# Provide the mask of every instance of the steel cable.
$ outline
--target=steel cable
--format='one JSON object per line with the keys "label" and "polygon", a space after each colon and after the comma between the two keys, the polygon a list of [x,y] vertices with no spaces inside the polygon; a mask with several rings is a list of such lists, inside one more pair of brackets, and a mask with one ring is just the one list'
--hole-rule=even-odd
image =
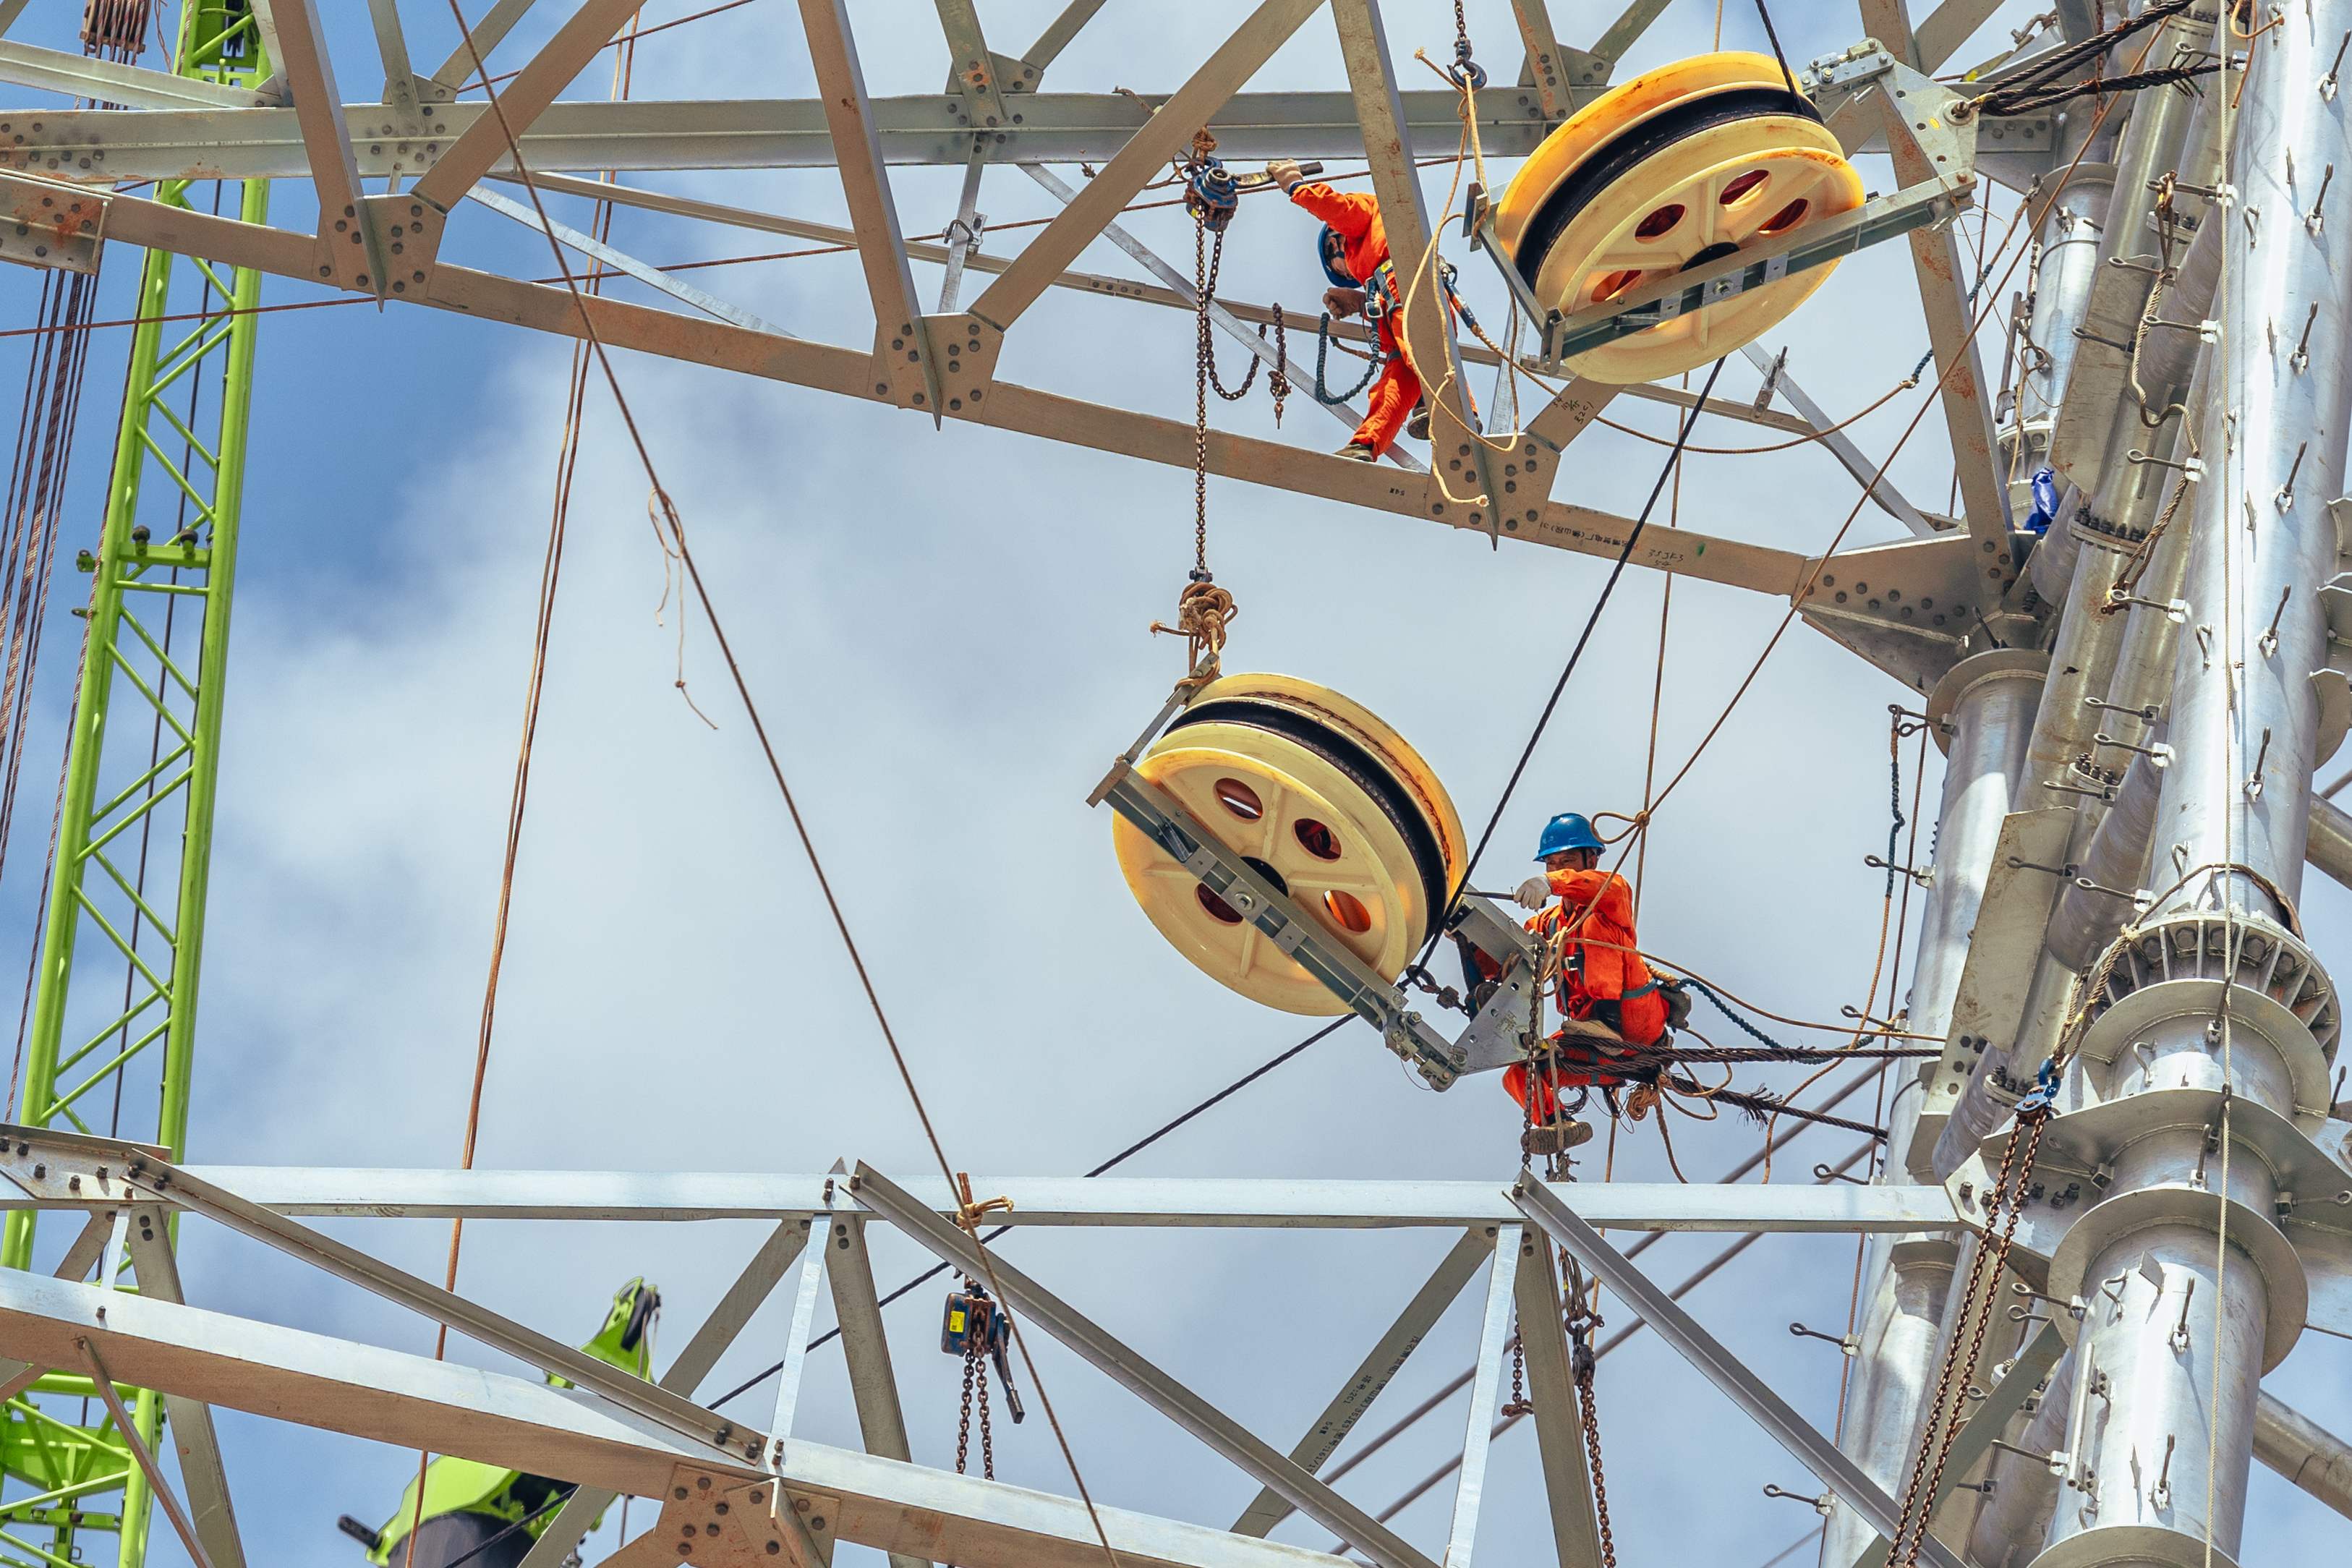
{"label": "steel cable", "polygon": [[[1085,1179],[1100,1176],[1309,1048],[1351,1021],[1351,1016],[1340,1018],[1277,1055],[1115,1155],[1083,1173]],[[949,1265],[940,1263],[879,1299],[877,1306],[887,1306],[925,1283],[948,1271]],[[780,1372],[785,1363],[779,1361],[711,1403],[709,1408],[717,1409]],[[808,1349],[812,1351],[840,1336],[837,1327],[811,1341]],[[985,1239],[994,1241],[1013,1227],[999,1225]]]}

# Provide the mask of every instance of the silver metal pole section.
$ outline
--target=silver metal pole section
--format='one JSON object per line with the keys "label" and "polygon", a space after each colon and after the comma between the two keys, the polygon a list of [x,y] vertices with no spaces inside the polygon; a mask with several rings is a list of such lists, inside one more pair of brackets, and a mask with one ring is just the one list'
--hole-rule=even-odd
{"label": "silver metal pole section", "polygon": [[2031,319],[2014,385],[2011,423],[2002,435],[2000,456],[2013,514],[2021,521],[2032,510],[2030,479],[2043,462],[2074,361],[2075,331],[2084,324],[2104,247],[2101,240],[2116,174],[2115,165],[2085,163],[2075,166],[2053,196],[2037,184],[2027,201],[2050,204],[2038,237],[2039,256],[2034,276]]}
{"label": "silver metal pole section", "polygon": [[2004,1440],[2043,1458],[2034,1458],[2008,1448],[1996,1450],[1984,1476],[1983,1505],[1968,1536],[1968,1556],[1977,1563],[1994,1564],[2027,1560],[2038,1553],[2063,1487],[2047,1457],[2063,1448],[2074,1377],[2074,1361],[2071,1352],[2052,1372],[2023,1429]]}
{"label": "silver metal pole section", "polygon": [[2189,1568],[2240,1552],[2261,1373],[2286,1355],[2301,1329],[2306,1281],[2274,1224],[2280,1179],[2238,1129],[2322,1114],[2337,1007],[2326,977],[2290,929],[2302,874],[2317,718],[2309,673],[2324,665],[2326,631],[2315,592],[2334,573],[2337,541],[2326,504],[2340,489],[2352,396],[2340,370],[2352,318],[2352,281],[2336,264],[2321,188],[2329,168],[2352,169],[2346,105],[2322,82],[2352,21],[2352,0],[2315,0],[2282,13],[2248,65],[2253,79],[2227,87],[2238,118],[2229,179],[2238,192],[2221,222],[2225,278],[2213,311],[2222,332],[2213,383],[2223,440],[2205,442],[2210,469],[2196,489],[2186,584],[2189,625],[2177,655],[2168,739],[2176,752],[2158,795],[2154,880],[2165,888],[2131,954],[2090,1000],[2101,1010],[2082,1041],[2063,1113],[2048,1135],[2092,1143],[2109,1184],[2057,1247],[2049,1292],[2088,1303],[2076,1340],[2080,1415],[2070,1426],[2073,1491],[2058,1508],[2040,1568],[2091,1562]]}
{"label": "silver metal pole section", "polygon": [[[1939,682],[1927,704],[1933,736],[1948,755],[1934,835],[1935,857],[1908,1005],[1912,1028],[1927,1036],[1945,1034],[2000,827],[2015,793],[2046,668],[2041,655],[2016,649],[1989,651],[1963,660]],[[1865,1303],[1839,1447],[1890,1493],[1901,1488],[1957,1254],[1947,1232],[1873,1237],[1864,1258]],[[1929,1079],[1924,1073],[1897,1070],[1888,1118],[1890,1158],[1875,1178],[1880,1184],[1908,1181]],[[1823,1529],[1823,1568],[1848,1568],[1876,1533],[1852,1509],[1838,1503]]]}
{"label": "silver metal pole section", "polygon": [[2259,1401],[2256,1413],[2255,1452],[2263,1464],[2339,1513],[2352,1518],[2352,1447],[2264,1391]]}
{"label": "silver metal pole section", "polygon": [[[1644,1321],[1832,1490],[1890,1540],[1896,1532],[1898,1510],[1895,1499],[1852,1462],[1625,1258],[1586,1224],[1540,1181],[1524,1173],[1509,1191],[1513,1203],[1549,1237],[1573,1255],[1617,1296],[1640,1312]],[[1939,1541],[1923,1542],[1922,1558],[1937,1568],[1966,1568],[1961,1560]]]}
{"label": "silver metal pole section", "polygon": [[[2180,163],[2201,98],[2169,87],[2136,93],[2116,150],[2114,196],[2107,212],[2102,260],[2116,258],[2153,260],[2158,249],[2152,223],[2157,195],[2148,187],[2169,172],[2191,178]],[[2140,68],[2161,68],[2202,49],[2211,37],[2212,26],[2184,13],[2159,26]],[[2137,58],[2145,35],[2126,42],[2118,52]]]}
{"label": "silver metal pole section", "polygon": [[[2218,427],[2192,445],[2179,416],[2149,428],[2128,381],[2096,495],[2068,527],[2076,559],[2052,658],[2058,671],[2037,718],[2033,763],[2039,777],[2023,792],[2025,806],[2071,805],[2080,815],[2065,859],[2084,868],[2096,858],[2114,882],[2092,879],[2126,893],[2137,887],[2137,866],[2146,857],[2147,801],[2135,798],[2119,838],[2104,857],[2092,854],[2109,812],[2101,792],[2130,785],[2131,746],[2147,742],[2148,721],[2115,710],[2117,691],[2144,695],[2132,707],[2153,708],[2174,677],[2163,656],[2179,634],[2170,607],[2186,572],[2190,514],[2199,487],[2191,485],[2150,552],[2147,569],[2126,596],[2142,601],[2123,613],[2100,614],[2119,577],[2132,571],[2138,547],[2163,519],[2194,452],[2218,445]],[[1956,1170],[2005,1117],[2054,1045],[2072,999],[2083,947],[2119,929],[2129,901],[2053,886],[2059,897],[2015,1041],[1988,1045],[1937,1145],[1933,1164],[1939,1179]],[[2226,223],[2209,216],[2156,308],[2164,328],[2147,330],[2137,363],[2138,387],[2152,413],[2200,405],[2210,369],[2189,379],[2200,361],[2198,324],[2210,308],[2219,277]]]}
{"label": "silver metal pole section", "polygon": [[1382,1568],[1436,1568],[1435,1564],[1356,1505],[1340,1497],[1191,1390],[999,1258],[983,1254],[970,1236],[860,1161],[851,1182],[852,1195],[890,1221],[903,1234],[968,1276],[986,1280],[1019,1320],[1044,1331],[1265,1486],[1272,1487],[1297,1509]]}
{"label": "silver metal pole section", "polygon": [[1444,1559],[1445,1568],[1470,1568],[1487,1471],[1490,1438],[1512,1327],[1516,1295],[1515,1281],[1526,1226],[1500,1226],[1493,1243],[1493,1261],[1467,1417],[1464,1448],[1447,1548]]}
{"label": "silver metal pole section", "polygon": [[2164,883],[2209,865],[2250,868],[2218,885],[2198,876],[2175,900],[2200,904],[2218,895],[2274,918],[2300,890],[2316,712],[2309,675],[2325,665],[2326,635],[2316,590],[2336,573],[2336,535],[2326,503],[2341,491],[2352,389],[2340,371],[2352,314],[2352,279],[2337,263],[2320,187],[2328,167],[2352,172],[2344,102],[2319,87],[2352,14],[2352,5],[2316,1],[2271,33],[2248,67],[2257,77],[2240,96],[2231,181],[2241,194],[2224,226],[2229,284],[2216,313],[2222,324],[2221,442],[2206,441],[2213,471],[2198,486],[2186,591],[2191,623],[2177,659],[2170,740],[2180,759],[2168,773],[2158,808],[2156,875]]}
{"label": "silver metal pole section", "polygon": [[2313,797],[2305,851],[2308,863],[2340,883],[2352,888],[2352,816],[2331,802]]}

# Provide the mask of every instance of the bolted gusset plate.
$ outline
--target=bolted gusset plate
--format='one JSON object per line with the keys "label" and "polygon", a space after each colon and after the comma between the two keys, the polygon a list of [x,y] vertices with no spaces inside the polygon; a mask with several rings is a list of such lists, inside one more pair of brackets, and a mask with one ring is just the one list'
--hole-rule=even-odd
{"label": "bolted gusset plate", "polygon": [[93,275],[99,268],[109,195],[87,187],[26,175],[0,173],[0,260]]}
{"label": "bolted gusset plate", "polygon": [[831,1568],[840,1499],[782,1485],[780,1504],[776,1480],[743,1482],[693,1464],[677,1466],[656,1525],[606,1560],[613,1568],[653,1568],[656,1564],[680,1564],[697,1568]]}

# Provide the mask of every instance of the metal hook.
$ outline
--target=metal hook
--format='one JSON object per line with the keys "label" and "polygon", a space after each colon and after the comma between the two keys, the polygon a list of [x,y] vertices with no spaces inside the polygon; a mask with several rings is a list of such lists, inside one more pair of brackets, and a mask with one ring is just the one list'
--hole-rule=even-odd
{"label": "metal hook", "polygon": [[2279,646],[2278,629],[2294,587],[2290,583],[2284,587],[2273,621],[2258,641],[2258,648],[2263,658],[2268,658],[2275,654]]}
{"label": "metal hook", "polygon": [[1858,1355],[1859,1344],[1857,1336],[1851,1334],[1840,1337],[1812,1330],[1799,1322],[1791,1322],[1789,1329],[1792,1336],[1813,1338],[1838,1346],[1845,1356],[1852,1357]]}

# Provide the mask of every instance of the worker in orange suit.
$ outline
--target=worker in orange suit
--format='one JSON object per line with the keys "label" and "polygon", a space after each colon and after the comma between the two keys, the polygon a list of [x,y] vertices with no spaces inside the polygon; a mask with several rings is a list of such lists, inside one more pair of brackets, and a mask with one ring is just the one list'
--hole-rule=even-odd
{"label": "worker in orange suit", "polygon": [[1267,164],[1266,174],[1298,205],[1326,224],[1318,241],[1323,268],[1332,286],[1324,296],[1325,309],[1341,320],[1363,313],[1377,325],[1377,344],[1384,362],[1363,422],[1335,456],[1361,462],[1378,462],[1402,430],[1425,440],[1428,427],[1421,380],[1402,351],[1402,300],[1378,204],[1370,195],[1339,192],[1324,183],[1306,181],[1297,161],[1280,160]]}
{"label": "worker in orange suit", "polygon": [[1526,921],[1527,930],[1560,951],[1555,999],[1565,1025],[1549,1041],[1553,1065],[1531,1085],[1535,1102],[1529,1107],[1530,1074],[1523,1063],[1507,1069],[1504,1085],[1515,1100],[1530,1110],[1529,1153],[1559,1153],[1591,1139],[1591,1124],[1563,1115],[1560,1089],[1614,1086],[1625,1079],[1606,1070],[1612,1034],[1631,1047],[1653,1046],[1665,1031],[1669,1008],[1659,984],[1639,956],[1631,888],[1621,876],[1597,868],[1603,842],[1582,815],[1565,812],[1548,822],[1538,849],[1544,875],[1528,879],[1514,894],[1517,901],[1538,911]]}

